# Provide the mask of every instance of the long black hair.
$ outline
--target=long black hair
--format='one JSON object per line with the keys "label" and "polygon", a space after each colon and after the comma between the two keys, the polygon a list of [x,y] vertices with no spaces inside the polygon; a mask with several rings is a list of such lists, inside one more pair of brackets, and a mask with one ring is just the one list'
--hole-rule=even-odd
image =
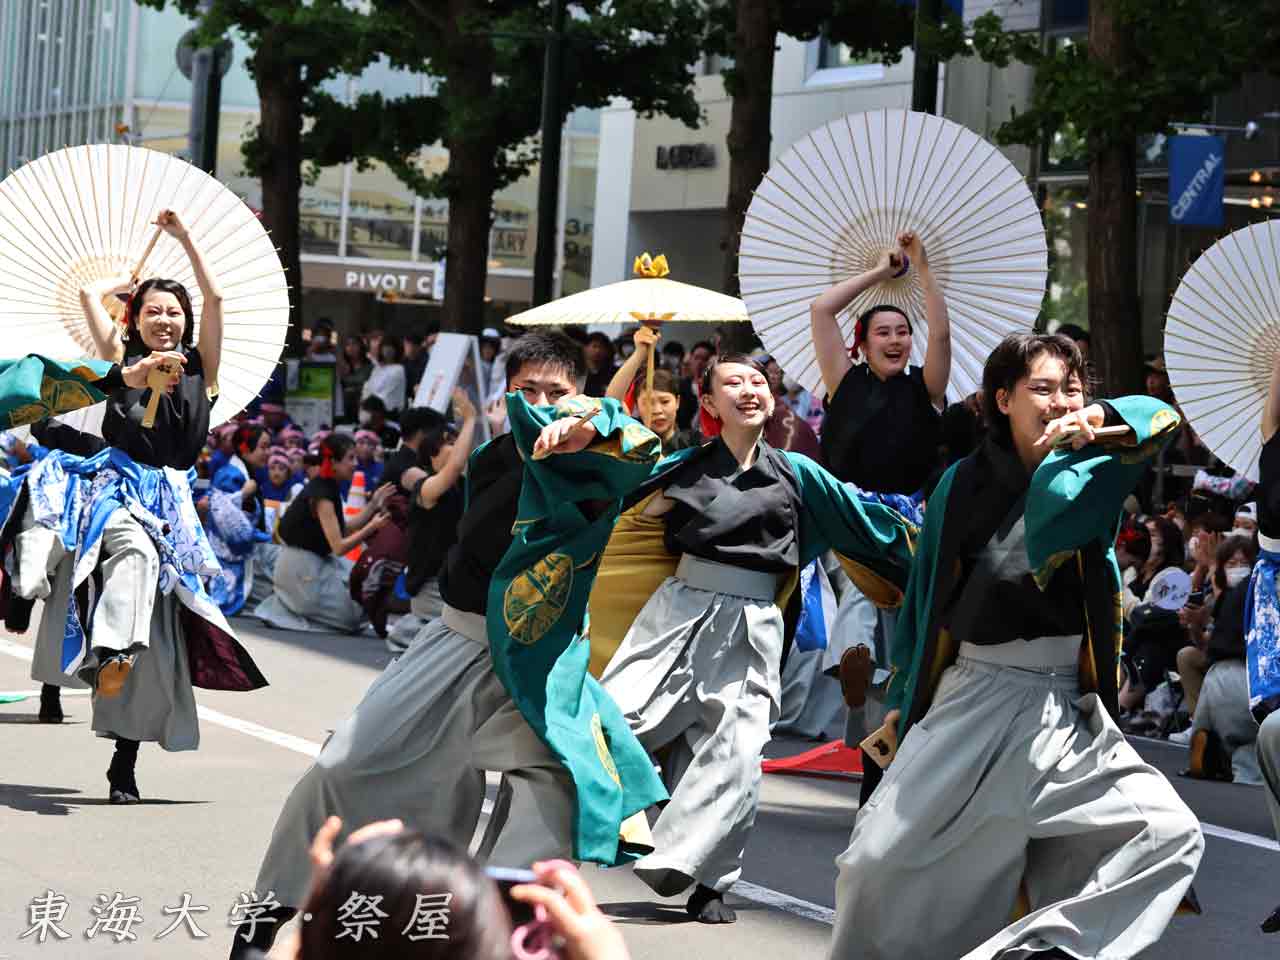
{"label": "long black hair", "polygon": [[185,286],[175,280],[152,278],[143,282],[131,296],[128,302],[126,313],[126,327],[123,339],[127,351],[132,347],[138,349],[148,349],[143,342],[138,327],[138,319],[147,294],[154,291],[172,294],[177,299],[185,317],[185,323],[181,339],[182,345],[188,348],[192,346],[194,338],[194,314],[190,296]]}
{"label": "long black hair", "polygon": [[[393,835],[375,837],[355,845],[346,844],[339,849],[323,885],[312,892],[303,911],[311,918],[302,927],[300,960],[454,960],[511,960],[511,924],[497,886],[469,856],[448,842],[409,830]],[[341,936],[353,893],[373,902],[381,913],[376,926],[377,938]],[[415,917],[434,907],[440,911],[441,923],[437,931],[446,939],[411,938],[416,933]]]}

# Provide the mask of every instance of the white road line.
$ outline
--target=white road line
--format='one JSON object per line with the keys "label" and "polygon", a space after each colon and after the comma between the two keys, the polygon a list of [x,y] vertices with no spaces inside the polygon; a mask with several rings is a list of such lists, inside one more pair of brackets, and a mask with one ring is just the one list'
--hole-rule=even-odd
{"label": "white road line", "polygon": [[730,892],[744,899],[781,910],[804,918],[833,926],[835,913],[832,909],[781,893],[777,891],[745,881],[739,880],[733,886]]}
{"label": "white road line", "polygon": [[1244,832],[1209,824],[1202,823],[1201,827],[1204,834],[1256,847],[1274,852],[1280,850],[1280,845],[1271,839]]}

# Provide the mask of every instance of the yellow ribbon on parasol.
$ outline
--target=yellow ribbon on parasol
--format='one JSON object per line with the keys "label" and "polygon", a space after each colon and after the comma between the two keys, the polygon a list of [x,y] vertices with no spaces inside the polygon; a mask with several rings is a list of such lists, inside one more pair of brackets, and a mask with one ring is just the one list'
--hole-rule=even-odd
{"label": "yellow ribbon on parasol", "polygon": [[[658,279],[667,277],[671,272],[665,255],[661,254],[652,258],[647,251],[634,259],[633,272],[637,278]],[[676,313],[648,314],[632,312],[631,316],[639,322],[656,330],[660,328],[662,323],[673,318]],[[647,360],[646,375],[646,391],[651,392],[653,387],[656,347],[650,350]]]}

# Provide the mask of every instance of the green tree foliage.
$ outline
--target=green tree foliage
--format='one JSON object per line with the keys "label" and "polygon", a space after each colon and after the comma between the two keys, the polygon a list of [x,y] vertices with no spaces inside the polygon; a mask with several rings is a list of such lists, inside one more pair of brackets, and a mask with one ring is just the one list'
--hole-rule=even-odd
{"label": "green tree foliage", "polygon": [[1277,0],[1092,0],[1088,41],[1044,46],[1037,35],[1005,31],[998,15],[988,13],[974,22],[971,52],[1000,67],[1016,60],[1034,67],[1033,87],[1027,108],[1015,111],[994,133],[999,143],[1035,145],[1055,135],[1082,146],[1089,168],[1088,314],[1097,369],[1107,391],[1117,393],[1137,389],[1141,381],[1141,347],[1136,260],[1136,155],[1140,136],[1172,131],[1172,123],[1205,117],[1214,96],[1235,88],[1248,73],[1269,67],[1277,50],[1280,4]]}
{"label": "green tree foliage", "polygon": [[262,220],[279,248],[290,290],[292,326],[288,343],[294,350],[300,347],[301,290],[299,193],[302,183],[302,138],[305,114],[323,84],[344,72],[358,72],[371,61],[372,53],[367,40],[374,23],[356,7],[340,0],[225,0],[139,0],[154,9],[171,7],[196,20],[203,40],[209,42],[235,31],[244,39],[252,52],[245,65],[256,84],[261,105],[260,122],[242,144],[246,170],[261,179],[263,200]]}
{"label": "green tree foliage", "polygon": [[[494,192],[528,174],[538,157],[532,138],[539,130],[545,34],[551,20],[550,0],[371,0],[371,29],[362,38],[371,55],[386,55],[391,65],[434,77],[433,89],[423,95],[388,99],[374,90],[347,104],[318,92],[307,103],[315,124],[303,138],[306,158],[323,165],[350,160],[383,162],[420,195],[446,197],[450,203],[444,327],[476,332],[483,326],[483,298]],[[565,113],[579,107],[605,107],[613,97],[625,97],[640,114],[665,113],[695,127],[701,114],[691,89],[705,31],[705,16],[698,0],[574,0],[566,21],[561,102]],[[449,150],[448,167],[430,174],[418,163],[423,149],[439,143]]]}

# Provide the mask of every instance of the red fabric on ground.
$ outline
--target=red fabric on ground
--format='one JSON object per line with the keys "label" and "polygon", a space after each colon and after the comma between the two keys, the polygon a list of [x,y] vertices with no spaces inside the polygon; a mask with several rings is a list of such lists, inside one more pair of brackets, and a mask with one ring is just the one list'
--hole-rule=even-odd
{"label": "red fabric on ground", "polygon": [[803,753],[789,757],[763,760],[761,769],[766,773],[809,774],[852,774],[861,775],[863,771],[861,750],[846,746],[842,739],[821,745]]}

